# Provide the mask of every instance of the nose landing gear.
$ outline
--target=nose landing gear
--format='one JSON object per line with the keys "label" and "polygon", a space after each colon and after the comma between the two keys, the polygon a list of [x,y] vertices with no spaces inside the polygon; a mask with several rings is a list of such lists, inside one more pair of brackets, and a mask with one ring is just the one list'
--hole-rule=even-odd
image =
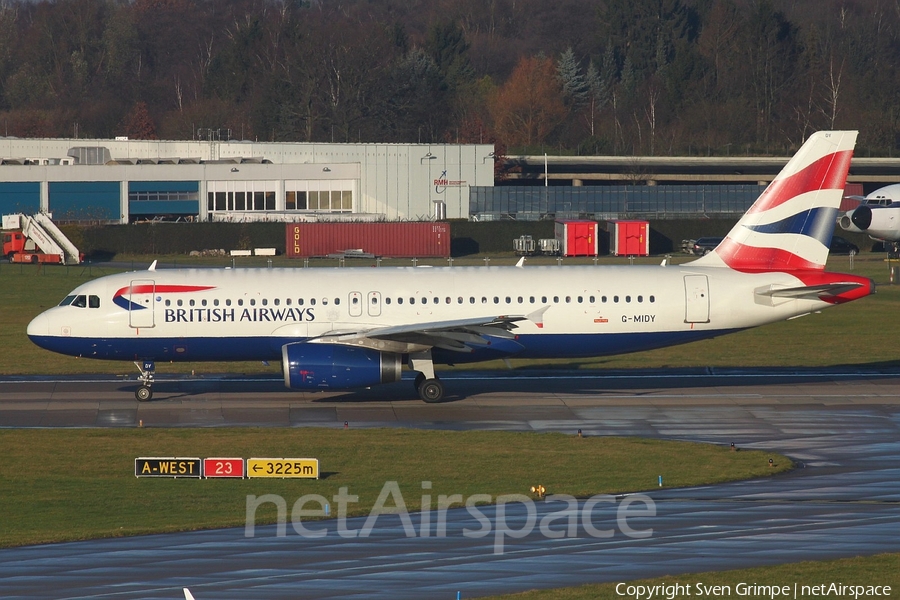
{"label": "nose landing gear", "polygon": [[134,364],[140,370],[140,374],[137,378],[142,384],[135,390],[135,398],[141,402],[151,400],[153,396],[151,387],[153,382],[155,370],[155,363],[152,361],[145,361],[140,365],[136,360]]}

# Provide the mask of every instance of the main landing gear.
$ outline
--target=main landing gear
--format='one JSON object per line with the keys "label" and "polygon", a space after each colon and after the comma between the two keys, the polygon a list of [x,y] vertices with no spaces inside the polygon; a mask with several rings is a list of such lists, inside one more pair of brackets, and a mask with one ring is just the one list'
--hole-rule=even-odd
{"label": "main landing gear", "polygon": [[419,372],[415,380],[415,387],[421,399],[428,403],[438,403],[443,399],[444,389],[442,382],[435,376],[431,353],[430,349],[422,352],[410,353],[409,358],[409,365],[412,370]]}
{"label": "main landing gear", "polygon": [[140,370],[140,374],[137,379],[142,383],[136,390],[135,395],[136,399],[141,402],[151,400],[153,395],[151,387],[153,382],[155,370],[155,363],[152,361],[144,361],[142,365],[135,361],[134,364]]}

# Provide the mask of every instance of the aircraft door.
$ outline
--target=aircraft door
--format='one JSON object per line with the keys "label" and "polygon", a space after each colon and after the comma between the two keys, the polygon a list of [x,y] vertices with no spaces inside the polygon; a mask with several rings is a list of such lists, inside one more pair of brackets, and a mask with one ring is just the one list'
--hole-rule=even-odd
{"label": "aircraft door", "polygon": [[132,280],[130,285],[128,294],[129,306],[129,325],[133,328],[151,328],[155,326],[154,310],[155,280]]}
{"label": "aircraft door", "polygon": [[368,311],[368,315],[373,317],[377,317],[381,315],[381,304],[382,300],[380,292],[369,292],[367,300]]}
{"label": "aircraft door", "polygon": [[685,323],[707,323],[710,321],[709,314],[709,289],[707,276],[703,275],[685,275],[684,280],[686,299],[686,306]]}
{"label": "aircraft door", "polygon": [[348,300],[349,300],[349,313],[351,317],[360,317],[362,314],[362,296],[360,292],[350,292]]}

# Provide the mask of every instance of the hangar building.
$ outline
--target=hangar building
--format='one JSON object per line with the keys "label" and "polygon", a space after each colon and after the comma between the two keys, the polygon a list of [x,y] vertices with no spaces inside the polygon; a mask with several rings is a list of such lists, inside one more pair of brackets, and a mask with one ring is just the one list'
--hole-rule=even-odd
{"label": "hangar building", "polygon": [[258,221],[353,220],[422,220],[438,218],[468,218],[471,186],[494,186],[494,146],[487,144],[336,144],[232,141],[167,141],[145,140],[25,139],[0,137],[0,213],[50,211],[57,221],[89,221],[126,223],[144,220]]}

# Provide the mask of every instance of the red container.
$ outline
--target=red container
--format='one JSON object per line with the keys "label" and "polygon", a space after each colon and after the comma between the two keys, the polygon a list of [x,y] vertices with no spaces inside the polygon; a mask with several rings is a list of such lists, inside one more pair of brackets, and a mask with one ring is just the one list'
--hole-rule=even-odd
{"label": "red container", "polygon": [[555,236],[560,242],[560,248],[562,256],[597,256],[599,249],[597,223],[593,221],[574,220],[570,221],[555,221]]}
{"label": "red container", "polygon": [[610,250],[613,255],[620,256],[649,256],[649,234],[650,230],[648,221],[622,220],[613,220],[608,222],[608,230],[610,234]]}
{"label": "red container", "polygon": [[286,252],[288,257],[307,257],[343,253],[347,251],[367,253],[380,257],[450,257],[450,227],[448,223],[436,222],[397,222],[393,223],[306,223],[288,224],[286,228]]}

